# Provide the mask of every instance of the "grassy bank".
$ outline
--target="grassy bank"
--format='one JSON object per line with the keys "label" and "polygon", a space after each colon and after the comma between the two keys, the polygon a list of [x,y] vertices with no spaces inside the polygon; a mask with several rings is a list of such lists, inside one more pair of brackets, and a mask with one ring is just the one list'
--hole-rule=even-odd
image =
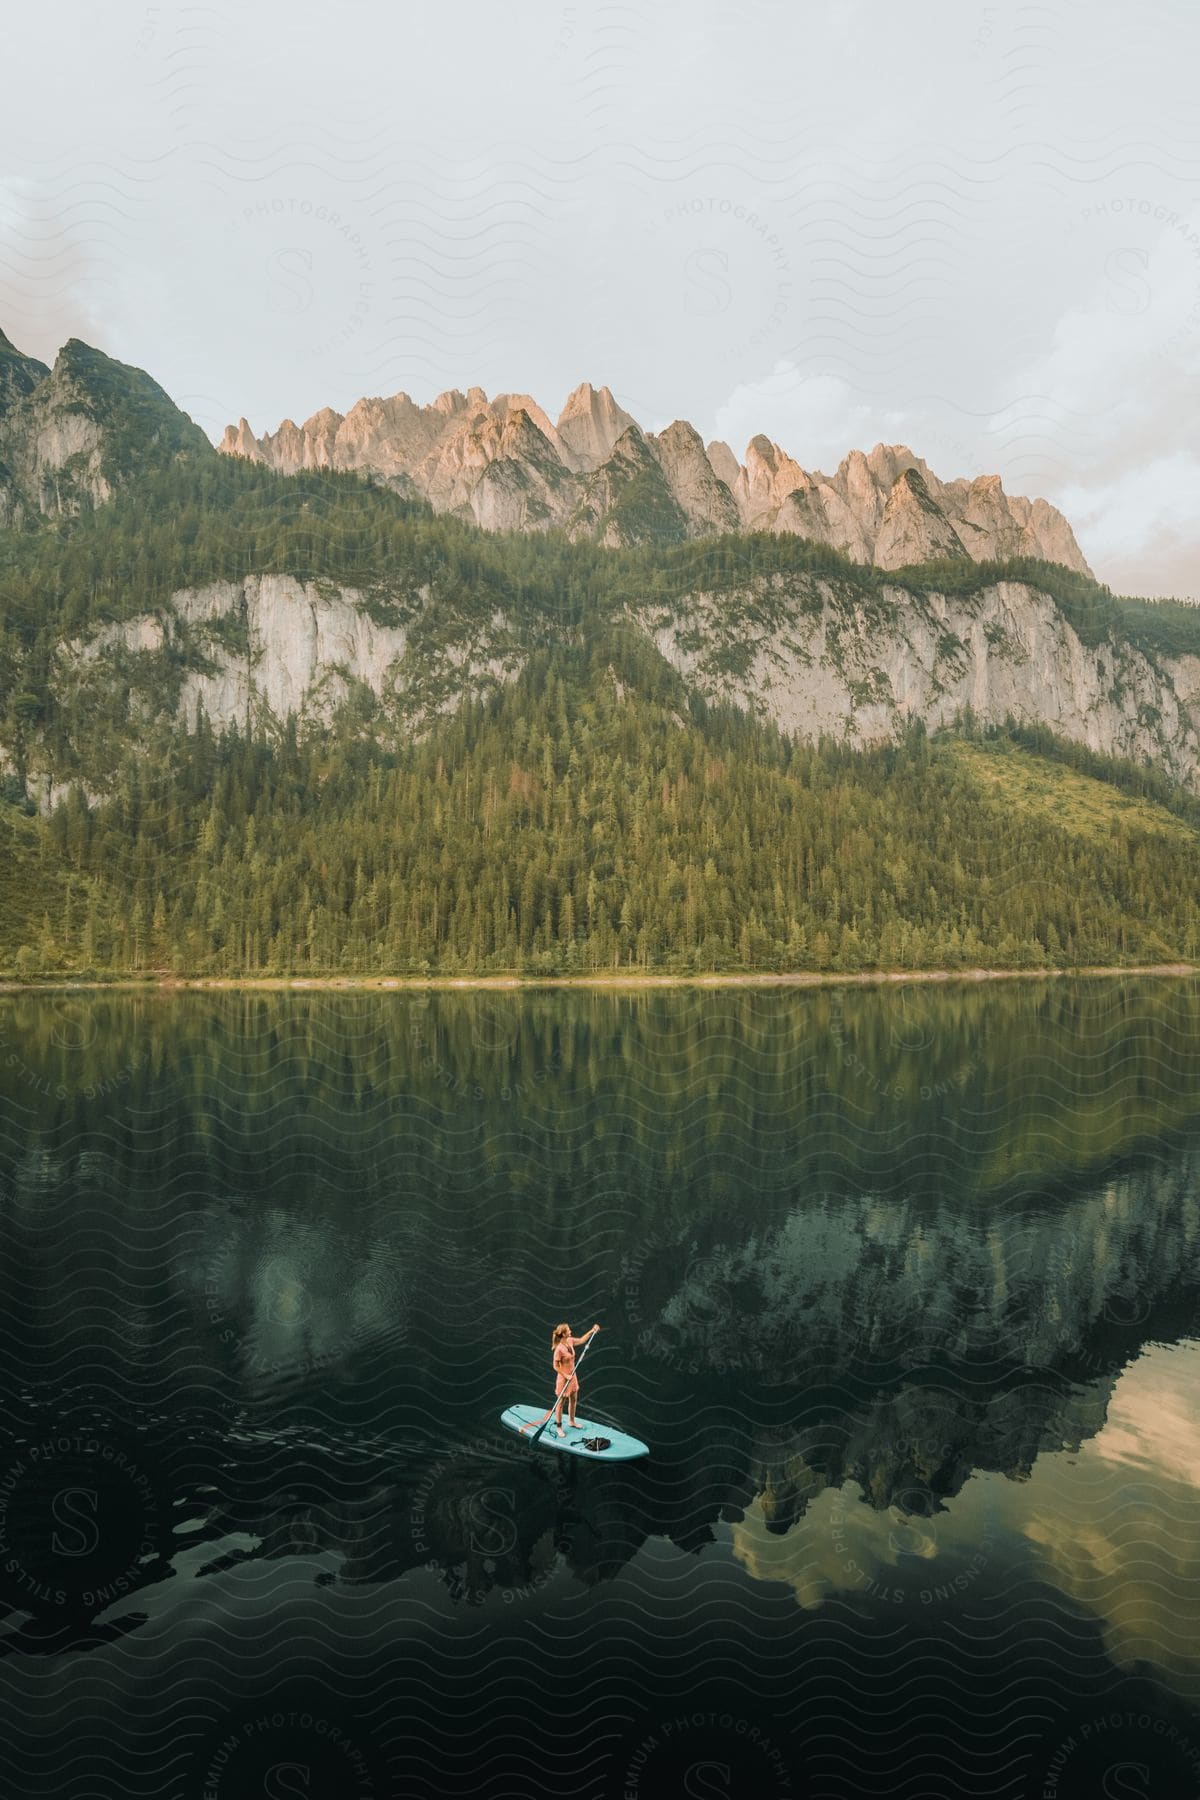
{"label": "grassy bank", "polygon": [[1150,965],[1066,967],[1030,969],[981,968],[929,970],[896,970],[843,973],[813,972],[716,974],[663,974],[628,972],[565,976],[360,976],[321,977],[253,976],[191,977],[164,976],[93,978],[49,977],[38,981],[0,980],[0,993],[120,991],[409,991],[589,989],[600,990],[636,990],[666,988],[814,988],[960,982],[1029,981],[1069,978],[1159,977],[1176,978],[1200,975],[1200,965],[1183,962]]}

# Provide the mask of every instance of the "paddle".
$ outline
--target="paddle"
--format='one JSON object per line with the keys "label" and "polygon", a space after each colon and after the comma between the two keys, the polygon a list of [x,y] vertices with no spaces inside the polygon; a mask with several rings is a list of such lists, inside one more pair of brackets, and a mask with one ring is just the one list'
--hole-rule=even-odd
{"label": "paddle", "polygon": [[[558,1402],[558,1396],[556,1395],[555,1401],[530,1440],[531,1444],[536,1444],[545,1430],[556,1409]],[[596,1334],[592,1332],[588,1337],[576,1359],[575,1366],[576,1375],[581,1364]]]}

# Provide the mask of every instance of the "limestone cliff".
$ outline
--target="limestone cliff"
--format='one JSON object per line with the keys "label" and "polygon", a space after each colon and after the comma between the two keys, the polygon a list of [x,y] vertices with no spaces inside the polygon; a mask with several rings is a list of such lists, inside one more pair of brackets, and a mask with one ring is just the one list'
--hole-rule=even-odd
{"label": "limestone cliff", "polygon": [[[731,702],[804,738],[831,737],[859,747],[891,741],[918,717],[931,730],[951,724],[969,706],[980,722],[1040,724],[1099,753],[1152,762],[1183,783],[1200,787],[1200,657],[1158,658],[1125,641],[1085,644],[1051,597],[1023,582],[1003,581],[956,596],[894,587],[868,594],[816,575],[774,575],[735,591],[694,592],[671,604],[626,607],[619,622],[645,636],[691,689],[711,702]],[[354,728],[394,742],[425,729],[434,717],[515,679],[526,663],[528,639],[505,612],[449,613],[424,589],[387,600],[323,581],[260,574],[178,592],[157,613],[109,625],[58,647],[55,680],[62,732],[84,687],[158,694],[180,723],[194,724],[201,708],[214,727],[280,726],[291,716],[305,728],[326,727],[354,702]],[[46,805],[67,769],[47,754],[37,787]],[[650,454],[639,434],[628,432],[622,441],[643,475]],[[131,679],[131,658],[147,678]]]}
{"label": "limestone cliff", "polygon": [[825,580],[775,577],[742,594],[691,594],[685,605],[642,611],[642,622],[667,660],[710,700],[731,702],[807,738],[830,736],[861,746],[888,741],[909,721],[920,717],[930,731],[951,724],[968,706],[981,722],[1003,723],[1006,718],[1047,725],[1058,734],[1107,755],[1152,761],[1180,780],[1196,785],[1200,766],[1197,658],[1155,657],[1124,641],[1087,646],[1052,599],[1027,583],[1002,581],[964,597],[886,587],[879,595],[850,595]]}

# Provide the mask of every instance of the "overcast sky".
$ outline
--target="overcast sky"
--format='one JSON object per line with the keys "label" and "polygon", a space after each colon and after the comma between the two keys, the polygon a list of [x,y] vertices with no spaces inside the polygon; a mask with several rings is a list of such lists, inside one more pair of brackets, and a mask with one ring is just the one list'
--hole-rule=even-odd
{"label": "overcast sky", "polygon": [[5,13],[5,105],[0,125],[0,323],[19,346],[48,360],[71,334],[148,369],[212,435],[243,414],[256,429],[402,388],[421,401],[450,386],[532,392],[552,415],[581,378],[603,383],[650,429],[682,416],[741,451],[753,432],[767,432],[806,466],[831,469],[849,448],[904,441],[944,477],[999,471],[1010,491],[1044,495],[1065,509],[1096,572],[1124,592],[1200,594],[1200,7],[1190,0],[978,4],[976,0],[740,0],[590,0],[460,0],[453,6],[358,0],[156,5],[62,1]]}

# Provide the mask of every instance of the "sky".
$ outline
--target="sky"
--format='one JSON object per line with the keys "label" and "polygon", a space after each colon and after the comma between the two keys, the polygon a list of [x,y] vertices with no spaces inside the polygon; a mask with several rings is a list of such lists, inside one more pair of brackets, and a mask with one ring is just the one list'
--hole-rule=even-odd
{"label": "sky", "polygon": [[0,325],[19,347],[48,361],[71,335],[148,370],[213,437],[242,415],[259,431],[367,396],[405,391],[422,402],[451,387],[532,393],[553,417],[581,379],[603,384],[649,430],[681,417],[736,449],[763,431],[806,467],[832,470],[849,449],[904,442],[944,478],[999,472],[1009,492],[1044,496],[1065,510],[1096,573],[1120,592],[1200,597],[1200,8],[1191,0],[979,4],[979,0],[832,0],[820,9],[795,0],[611,0],[415,5],[412,0],[168,5],[60,3],[7,11],[5,110],[0,121]]}

